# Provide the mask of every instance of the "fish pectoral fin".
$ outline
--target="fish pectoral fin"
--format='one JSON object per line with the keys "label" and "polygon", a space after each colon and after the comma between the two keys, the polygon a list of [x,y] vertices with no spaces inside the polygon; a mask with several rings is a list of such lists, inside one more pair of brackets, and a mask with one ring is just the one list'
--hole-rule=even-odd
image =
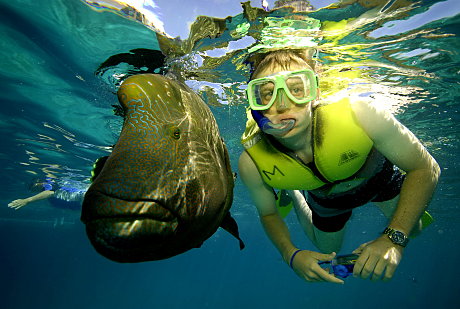
{"label": "fish pectoral fin", "polygon": [[90,179],[92,183],[100,173],[107,160],[109,156],[104,156],[99,158],[98,158],[93,165],[93,168],[91,172],[91,177]]}
{"label": "fish pectoral fin", "polygon": [[229,233],[236,238],[239,242],[240,250],[242,250],[246,247],[239,235],[238,226],[235,220],[230,214],[228,211],[222,222],[221,223],[220,227],[227,231]]}

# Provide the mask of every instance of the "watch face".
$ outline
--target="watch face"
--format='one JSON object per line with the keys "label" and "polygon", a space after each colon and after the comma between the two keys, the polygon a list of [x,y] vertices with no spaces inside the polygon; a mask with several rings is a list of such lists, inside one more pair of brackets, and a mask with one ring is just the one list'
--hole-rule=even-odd
{"label": "watch face", "polygon": [[403,244],[405,240],[405,236],[402,232],[398,231],[394,231],[391,236],[391,238],[394,242],[399,244]]}

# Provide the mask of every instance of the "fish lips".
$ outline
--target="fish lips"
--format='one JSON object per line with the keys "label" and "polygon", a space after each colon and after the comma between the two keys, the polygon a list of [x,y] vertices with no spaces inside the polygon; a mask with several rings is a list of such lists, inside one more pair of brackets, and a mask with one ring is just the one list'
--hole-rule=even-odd
{"label": "fish lips", "polygon": [[173,244],[178,232],[180,218],[158,201],[149,200],[141,201],[128,201],[109,196],[97,191],[88,191],[83,204],[82,219],[86,226],[87,235],[95,249],[102,255],[114,261],[121,262],[138,262],[163,259],[178,254],[178,249]]}
{"label": "fish lips", "polygon": [[161,222],[177,222],[178,216],[173,213],[172,208],[166,206],[166,203],[159,200],[151,199],[142,199],[142,198],[135,200],[131,199],[129,200],[110,195],[97,190],[91,190],[91,187],[86,194],[84,199],[82,211],[82,221],[87,224],[88,224],[94,221],[107,220],[111,221],[116,220],[125,220],[129,221],[146,219]]}

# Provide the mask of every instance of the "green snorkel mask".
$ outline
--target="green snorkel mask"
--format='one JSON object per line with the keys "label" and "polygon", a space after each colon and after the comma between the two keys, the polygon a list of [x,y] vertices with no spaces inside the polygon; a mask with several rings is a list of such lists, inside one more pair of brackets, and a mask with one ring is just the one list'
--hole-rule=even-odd
{"label": "green snorkel mask", "polygon": [[280,90],[283,89],[287,97],[295,104],[305,104],[316,99],[317,95],[318,80],[316,75],[311,69],[302,69],[304,70],[282,72],[261,78],[258,78],[250,81],[246,90],[248,102],[252,110],[267,110],[273,105],[279,95]]}
{"label": "green snorkel mask", "polygon": [[[260,111],[269,109],[276,102],[278,96],[283,95],[287,97],[293,104],[305,104],[314,100],[317,98],[318,79],[315,73],[309,69],[302,69],[304,70],[283,72],[250,81],[246,90],[247,97],[251,110],[252,116],[261,130],[265,133],[270,134],[275,136],[279,136],[284,134],[293,128],[296,122],[292,119],[284,120],[277,124],[272,123],[268,118],[264,116]],[[281,88],[285,92],[281,95]],[[280,98],[279,100],[284,100],[287,98]]]}

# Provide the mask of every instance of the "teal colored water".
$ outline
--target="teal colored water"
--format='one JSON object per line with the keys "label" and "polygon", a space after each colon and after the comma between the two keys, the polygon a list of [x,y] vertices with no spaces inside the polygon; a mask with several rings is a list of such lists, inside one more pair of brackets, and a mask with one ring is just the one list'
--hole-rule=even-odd
{"label": "teal colored water", "polygon": [[[299,279],[284,263],[265,235],[254,207],[241,181],[237,180],[232,211],[247,247],[242,252],[232,237],[220,230],[199,248],[167,260],[135,264],[116,264],[97,254],[87,240],[79,211],[55,206],[44,200],[15,211],[6,206],[11,200],[31,195],[27,188],[33,179],[49,176],[87,184],[94,159],[108,154],[116,141],[122,124],[121,118],[114,115],[112,105],[117,103],[115,92],[121,75],[143,71],[139,67],[124,65],[110,67],[103,74],[97,69],[109,57],[140,48],[158,50],[159,44],[153,31],[139,23],[106,11],[96,11],[78,0],[35,1],[0,1],[0,133],[2,142],[0,148],[1,197],[0,218],[0,282],[1,308],[304,308],[454,308],[458,306],[457,264],[460,257],[459,161],[460,114],[459,40],[460,6],[458,1],[389,1],[389,6],[401,4],[400,9],[370,16],[366,22],[340,35],[323,37],[318,61],[332,82],[323,81],[324,95],[328,94],[333,84],[343,86],[348,91],[371,97],[396,113],[397,118],[417,135],[442,167],[442,176],[430,207],[435,222],[406,248],[404,258],[391,283],[373,282],[349,278],[344,286],[306,283]],[[231,163],[235,172],[241,148],[239,138],[244,130],[245,110],[243,90],[248,71],[235,60],[241,59],[243,47],[253,43],[250,39],[239,41],[226,32],[221,37],[200,39],[188,55],[169,60],[182,66],[189,84],[210,104],[230,152]],[[235,16],[227,24],[228,30],[245,21],[239,1],[209,1],[159,1],[155,10],[167,33],[186,39],[188,25],[198,14],[220,17]],[[349,225],[342,254],[348,253],[364,242],[374,239],[387,223],[377,209],[367,205],[356,210]],[[358,20],[369,10],[352,0],[349,5],[315,11],[311,16],[322,21]],[[295,243],[306,249],[313,249],[300,228],[293,213],[286,218]],[[360,76],[348,83],[343,68],[351,68]],[[214,70],[205,63],[206,57],[218,59]],[[320,7],[333,2],[316,0],[311,3]],[[222,44],[229,41],[234,42],[224,49]],[[260,6],[260,1],[252,1],[253,6]],[[233,58],[223,57],[233,51]]]}

